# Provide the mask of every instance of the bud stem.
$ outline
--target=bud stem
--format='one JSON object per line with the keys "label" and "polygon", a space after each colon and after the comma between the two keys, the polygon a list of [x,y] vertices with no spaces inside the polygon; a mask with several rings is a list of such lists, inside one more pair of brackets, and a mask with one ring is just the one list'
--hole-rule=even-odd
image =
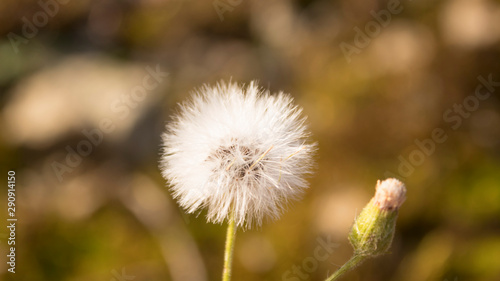
{"label": "bud stem", "polygon": [[225,246],[224,265],[222,277],[222,281],[230,281],[231,277],[232,261],[233,257],[234,241],[235,243],[236,233],[237,229],[235,221],[235,214],[234,210],[232,210],[229,217],[227,233]]}
{"label": "bud stem", "polygon": [[350,260],[349,260],[340,268],[327,279],[324,281],[332,281],[337,280],[345,273],[355,268],[361,264],[364,260],[368,258],[368,256],[361,255],[357,254],[354,254],[351,258]]}

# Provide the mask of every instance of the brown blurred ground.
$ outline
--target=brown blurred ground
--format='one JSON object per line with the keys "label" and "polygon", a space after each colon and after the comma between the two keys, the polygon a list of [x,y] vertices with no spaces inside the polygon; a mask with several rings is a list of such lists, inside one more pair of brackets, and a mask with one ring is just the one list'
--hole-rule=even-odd
{"label": "brown blurred ground", "polygon": [[[315,141],[319,143],[316,172],[304,200],[293,204],[280,220],[237,235],[233,280],[323,280],[352,254],[346,235],[355,216],[373,194],[376,180],[392,174],[407,183],[408,198],[401,210],[391,254],[367,262],[344,280],[481,280],[500,280],[500,55],[500,1],[486,0],[413,1],[223,1],[146,0],[112,1],[3,1],[0,5],[0,118],[1,128],[0,149],[2,174],[15,169],[17,177],[17,274],[8,274],[5,261],[7,230],[0,231],[0,273],[3,280],[118,280],[121,273],[131,280],[218,280],[221,273],[225,227],[205,223],[203,216],[185,215],[172,199],[157,167],[161,132],[178,102],[186,98],[194,87],[224,79],[245,82],[256,79],[269,90],[289,92],[304,109]],[[326,260],[309,264],[322,238],[339,244]],[[0,192],[2,222],[6,215],[6,192]],[[481,100],[475,90],[487,79],[498,82],[480,88]],[[353,53],[346,58],[342,48],[346,43]],[[79,158],[70,151],[87,151],[89,155]],[[380,25],[389,9],[398,10]],[[295,265],[304,273],[292,273]]]}

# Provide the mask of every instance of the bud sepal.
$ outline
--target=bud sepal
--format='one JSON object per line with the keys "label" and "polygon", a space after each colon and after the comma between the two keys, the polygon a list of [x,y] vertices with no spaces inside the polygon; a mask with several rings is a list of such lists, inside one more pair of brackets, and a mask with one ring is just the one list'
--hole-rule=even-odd
{"label": "bud sepal", "polygon": [[391,245],[394,236],[396,219],[398,214],[398,210],[382,210],[376,206],[373,198],[368,205],[362,210],[361,214],[357,217],[349,235],[349,240],[353,246],[355,255],[370,256],[376,256],[387,253],[387,252]]}

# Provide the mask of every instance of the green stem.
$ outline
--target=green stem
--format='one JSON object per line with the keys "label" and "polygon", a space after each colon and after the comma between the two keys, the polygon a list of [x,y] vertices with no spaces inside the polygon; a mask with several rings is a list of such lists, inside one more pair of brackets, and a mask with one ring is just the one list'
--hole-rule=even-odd
{"label": "green stem", "polygon": [[228,225],[226,240],[225,247],[224,264],[222,280],[225,281],[230,281],[231,277],[232,262],[234,245],[236,234],[237,229],[235,221],[235,216],[234,211],[231,211],[229,220]]}
{"label": "green stem", "polygon": [[327,279],[324,281],[332,281],[337,280],[345,273],[353,269],[361,264],[367,257],[362,255],[356,255],[356,254],[352,256],[350,260],[349,260],[340,268],[333,274]]}

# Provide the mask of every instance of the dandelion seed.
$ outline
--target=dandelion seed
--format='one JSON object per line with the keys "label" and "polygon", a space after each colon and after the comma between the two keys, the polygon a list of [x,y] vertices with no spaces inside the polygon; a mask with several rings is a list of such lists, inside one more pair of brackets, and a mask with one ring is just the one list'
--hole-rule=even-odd
{"label": "dandelion seed", "polygon": [[249,227],[262,224],[263,219],[275,219],[279,217],[288,202],[299,197],[308,184],[303,177],[311,172],[312,154],[316,145],[305,143],[309,134],[306,130],[305,118],[301,117],[301,109],[293,105],[291,96],[281,93],[274,95],[262,90],[253,82],[246,87],[233,83],[226,84],[222,82],[214,87],[205,86],[195,93],[191,100],[181,104],[179,113],[167,127],[167,132],[163,134],[164,150],[161,161],[162,174],[170,184],[173,195],[181,206],[191,213],[208,208],[207,219],[211,222],[220,223],[229,218],[230,213],[234,211],[234,216],[237,226]]}

